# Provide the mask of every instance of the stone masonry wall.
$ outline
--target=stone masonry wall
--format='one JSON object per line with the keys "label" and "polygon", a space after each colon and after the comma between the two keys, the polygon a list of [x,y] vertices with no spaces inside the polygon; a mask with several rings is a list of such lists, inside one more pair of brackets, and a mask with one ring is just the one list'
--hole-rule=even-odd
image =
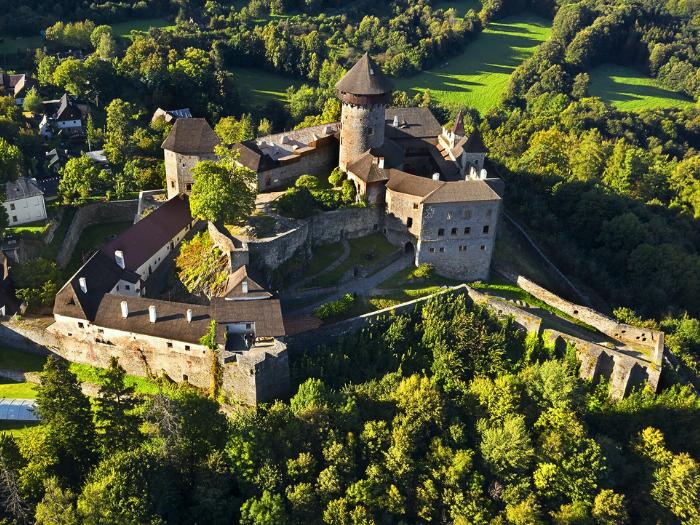
{"label": "stone masonry wall", "polygon": [[[114,340],[108,344],[69,337],[45,327],[48,321],[43,319],[41,323],[25,320],[21,321],[13,320],[0,322],[0,339],[9,346],[28,352],[52,353],[70,361],[103,368],[108,366],[110,357],[115,356],[128,373],[136,376],[166,375],[175,381],[182,381],[186,375],[189,383],[204,389],[209,388],[211,379],[210,373],[212,356],[209,350],[199,353],[184,354],[180,352],[171,352],[148,344],[146,340],[135,341],[127,337],[122,340]],[[285,395],[289,384],[289,373],[286,349],[283,343],[278,342],[266,348],[252,350],[238,357],[237,361],[224,364],[224,378],[222,387],[225,394],[244,404],[251,405]]]}
{"label": "stone masonry wall", "polygon": [[65,268],[70,260],[79,239],[84,229],[91,225],[102,223],[133,221],[137,211],[138,205],[138,200],[133,200],[102,202],[89,204],[78,209],[74,216],[58,253],[57,260],[59,267]]}
{"label": "stone masonry wall", "polygon": [[576,337],[553,330],[548,329],[543,332],[544,339],[553,342],[557,346],[567,342],[575,346],[577,357],[580,362],[580,377],[597,383],[602,377],[609,382],[610,395],[615,399],[620,399],[626,396],[633,388],[642,386],[646,383],[653,391],[657,391],[661,371],[660,367],[652,366],[626,354]]}
{"label": "stone masonry wall", "polygon": [[326,145],[319,147],[313,151],[302,155],[292,162],[287,162],[282,166],[258,173],[258,187],[259,191],[267,191],[282,188],[288,186],[299,177],[306,174],[315,176],[322,180],[326,180],[332,171],[338,164],[338,152],[337,143],[334,139]]}
{"label": "stone masonry wall", "polygon": [[252,257],[268,269],[275,269],[300,250],[309,255],[312,246],[326,243],[335,242],[342,238],[355,238],[365,236],[377,231],[381,231],[384,216],[382,208],[369,207],[367,208],[351,207],[319,214],[300,222],[298,227],[275,237],[248,241],[248,246]]}
{"label": "stone masonry wall", "polygon": [[384,142],[385,120],[385,106],[380,104],[370,105],[357,105],[342,103],[341,120],[339,164],[341,169],[346,170],[348,164],[357,158],[368,149],[381,147]]}
{"label": "stone masonry wall", "polygon": [[596,329],[614,339],[630,344],[645,347],[651,351],[653,363],[660,367],[662,362],[664,345],[664,332],[641,328],[621,323],[590,308],[573,303],[560,297],[522,276],[507,275],[512,280],[519,286],[537,298],[555,307],[578,320],[596,328]]}
{"label": "stone masonry wall", "polygon": [[500,201],[478,201],[467,203],[456,203],[434,204],[424,206],[421,233],[421,237],[419,241],[417,262],[432,264],[438,274],[453,278],[459,278],[469,280],[483,280],[488,278],[495,241],[500,209]]}

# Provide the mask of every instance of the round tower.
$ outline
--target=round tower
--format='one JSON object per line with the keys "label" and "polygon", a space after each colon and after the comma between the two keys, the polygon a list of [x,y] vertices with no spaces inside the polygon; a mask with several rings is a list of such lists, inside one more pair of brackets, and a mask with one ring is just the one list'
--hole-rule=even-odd
{"label": "round tower", "polygon": [[380,69],[369,56],[366,52],[362,57],[338,82],[335,87],[342,103],[340,135],[339,165],[342,170],[346,170],[347,165],[369,149],[381,147],[384,142],[385,118],[385,108],[391,102],[392,84],[383,74]]}

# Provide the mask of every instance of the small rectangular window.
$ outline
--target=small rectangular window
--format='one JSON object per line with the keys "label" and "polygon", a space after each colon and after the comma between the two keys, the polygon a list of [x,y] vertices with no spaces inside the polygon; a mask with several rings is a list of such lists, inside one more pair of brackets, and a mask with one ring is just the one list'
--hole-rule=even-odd
{"label": "small rectangular window", "polygon": [[167,346],[168,348],[172,348],[173,347],[173,343],[171,342],[167,342]]}
{"label": "small rectangular window", "polygon": [[78,327],[82,329],[84,328],[84,323],[80,322],[78,322]]}
{"label": "small rectangular window", "polygon": [[247,330],[251,330],[252,328],[252,323],[246,323],[246,328]]}
{"label": "small rectangular window", "polygon": [[188,351],[190,350],[190,345],[185,345],[185,350]]}
{"label": "small rectangular window", "polygon": [[99,334],[104,334],[104,330],[100,328],[99,327],[97,331],[98,333]]}
{"label": "small rectangular window", "polygon": [[485,251],[485,247],[486,249],[485,245],[481,245],[480,247],[481,251]]}
{"label": "small rectangular window", "polygon": [[175,182],[171,180],[170,183],[171,188],[174,188],[175,186]]}
{"label": "small rectangular window", "polygon": [[438,231],[438,237],[444,236],[444,229],[442,228],[441,227]]}
{"label": "small rectangular window", "polygon": [[483,233],[485,234],[489,233],[489,226],[487,225],[483,227]]}
{"label": "small rectangular window", "polygon": [[446,215],[447,220],[451,220],[452,218],[452,212],[447,212],[447,217]]}
{"label": "small rectangular window", "polygon": [[464,230],[464,234],[466,235],[470,234],[471,228],[469,227],[465,227]]}
{"label": "small rectangular window", "polygon": [[125,284],[125,288],[126,290],[130,290],[130,285],[127,284],[126,286]]}
{"label": "small rectangular window", "polygon": [[457,235],[457,228],[452,228],[451,231],[451,235]]}
{"label": "small rectangular window", "polygon": [[468,219],[472,218],[471,217],[471,210],[467,208],[463,209],[463,218]]}
{"label": "small rectangular window", "polygon": [[17,216],[13,216],[12,219],[13,222],[18,222],[18,220]]}
{"label": "small rectangular window", "polygon": [[418,203],[413,203],[413,209],[418,209],[419,206]]}
{"label": "small rectangular window", "polygon": [[186,186],[187,191],[191,191],[192,189],[192,185],[191,183],[187,183]]}
{"label": "small rectangular window", "polygon": [[410,216],[408,219],[407,217],[407,227],[410,228],[411,228],[413,224],[413,220]]}
{"label": "small rectangular window", "polygon": [[444,247],[440,247],[439,250],[440,253],[443,253],[445,251]]}
{"label": "small rectangular window", "polygon": [[10,208],[13,212],[16,208],[14,203],[13,203],[10,204]]}
{"label": "small rectangular window", "polygon": [[435,251],[435,249],[431,247],[430,249],[429,247],[429,252],[432,253],[436,252]]}

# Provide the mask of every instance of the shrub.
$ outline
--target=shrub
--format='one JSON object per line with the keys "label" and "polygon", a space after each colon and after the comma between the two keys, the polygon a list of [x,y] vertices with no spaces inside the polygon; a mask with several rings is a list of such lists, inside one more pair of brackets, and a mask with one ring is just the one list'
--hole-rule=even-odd
{"label": "shrub", "polygon": [[287,190],[277,201],[277,211],[283,215],[294,218],[305,218],[310,216],[314,213],[316,206],[316,201],[307,187],[295,187]]}
{"label": "shrub", "polygon": [[355,303],[355,298],[351,293],[347,293],[339,299],[323,304],[314,310],[314,316],[324,321],[333,318],[338,317],[348,312],[352,308]]}
{"label": "shrub", "polygon": [[318,205],[325,210],[331,210],[336,209],[342,205],[343,201],[340,193],[336,190],[318,190],[312,192],[312,195]]}
{"label": "shrub", "polygon": [[297,179],[295,183],[295,187],[300,188],[304,187],[310,190],[315,190],[320,188],[320,182],[317,177],[310,175],[302,175]]}
{"label": "shrub", "polygon": [[418,266],[412,273],[411,278],[416,279],[426,280],[432,278],[434,274],[434,268],[431,264],[423,263]]}
{"label": "shrub", "polygon": [[338,167],[334,168],[329,177],[328,180],[331,185],[335,187],[339,187],[345,178],[346,174]]}
{"label": "shrub", "polygon": [[355,186],[352,181],[345,179],[342,184],[342,193],[343,201],[347,203],[351,203],[355,201],[356,195],[356,190]]}

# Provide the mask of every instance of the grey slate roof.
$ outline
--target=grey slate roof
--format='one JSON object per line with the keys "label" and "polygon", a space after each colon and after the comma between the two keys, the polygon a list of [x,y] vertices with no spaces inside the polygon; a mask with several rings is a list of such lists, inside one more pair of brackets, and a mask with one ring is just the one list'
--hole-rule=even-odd
{"label": "grey slate roof", "polygon": [[[395,140],[413,138],[435,138],[440,135],[442,131],[442,127],[432,113],[429,108],[415,107],[407,108],[387,108],[385,112],[385,135]],[[394,117],[398,117],[399,127],[394,126]]]}
{"label": "grey slate roof", "polygon": [[182,119],[178,118],[175,122],[168,136],[162,144],[162,148],[168,150],[183,154],[202,154],[213,153],[216,145],[220,144],[220,140],[204,118],[190,118]]}
{"label": "grey slate roof", "polygon": [[36,180],[25,177],[19,177],[18,179],[12,182],[7,182],[5,185],[6,202],[15,201],[36,196],[40,196],[44,194],[40,187],[37,184]]}
{"label": "grey slate roof", "polygon": [[393,85],[389,79],[384,75],[378,65],[365,53],[351,69],[337,82],[335,87],[338,91],[358,95],[381,95],[389,93],[393,90]]}

